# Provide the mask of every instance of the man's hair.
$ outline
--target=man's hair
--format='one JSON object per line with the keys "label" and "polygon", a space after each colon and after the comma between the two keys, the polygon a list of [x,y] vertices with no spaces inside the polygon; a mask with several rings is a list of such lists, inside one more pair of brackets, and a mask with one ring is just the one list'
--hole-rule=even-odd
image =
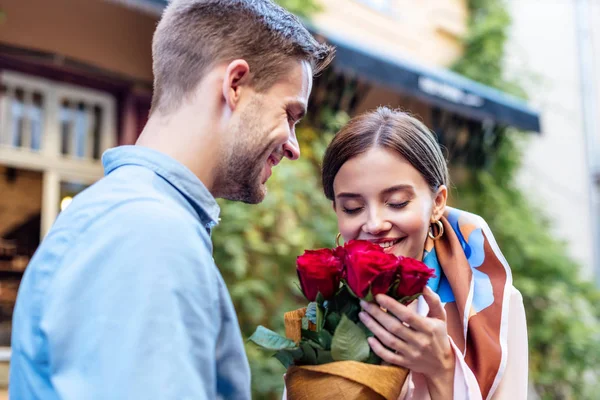
{"label": "man's hair", "polygon": [[250,82],[256,91],[263,92],[271,87],[290,67],[290,60],[304,60],[310,64],[315,75],[327,67],[333,57],[334,51],[330,45],[318,43],[295,16],[269,0],[172,0],[166,8],[154,34],[152,50],[153,54],[154,89],[151,113],[157,110],[165,113],[178,106],[185,96],[190,94],[212,66],[240,59],[247,61],[250,67]]}

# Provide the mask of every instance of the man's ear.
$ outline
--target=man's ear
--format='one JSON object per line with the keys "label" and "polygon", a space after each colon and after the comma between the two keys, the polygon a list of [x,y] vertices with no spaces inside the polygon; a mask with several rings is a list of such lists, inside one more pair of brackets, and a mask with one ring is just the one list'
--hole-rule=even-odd
{"label": "man's ear", "polygon": [[432,214],[432,222],[438,221],[443,215],[446,207],[447,200],[448,194],[448,190],[445,185],[441,185],[435,194],[433,207]]}
{"label": "man's ear", "polygon": [[248,83],[250,79],[250,68],[248,63],[244,60],[239,59],[231,62],[226,69],[223,82],[223,97],[228,107],[232,110],[236,108],[239,102],[244,85]]}

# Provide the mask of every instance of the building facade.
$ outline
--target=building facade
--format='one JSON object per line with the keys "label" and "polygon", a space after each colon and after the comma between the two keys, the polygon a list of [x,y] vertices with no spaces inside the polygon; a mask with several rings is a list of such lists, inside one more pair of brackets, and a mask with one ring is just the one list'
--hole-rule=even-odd
{"label": "building facade", "polygon": [[507,65],[511,75],[525,84],[531,101],[540,110],[542,134],[531,138],[527,144],[520,181],[534,203],[552,219],[555,236],[567,243],[570,254],[581,265],[583,277],[600,283],[600,182],[598,173],[600,160],[600,2],[588,0],[566,0],[542,2],[534,0],[510,0],[508,4],[513,21],[508,48]]}

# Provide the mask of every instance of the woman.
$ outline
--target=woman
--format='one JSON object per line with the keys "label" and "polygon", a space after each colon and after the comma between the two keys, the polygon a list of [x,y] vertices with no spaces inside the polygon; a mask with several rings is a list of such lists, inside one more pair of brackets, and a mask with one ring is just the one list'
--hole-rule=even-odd
{"label": "woman", "polygon": [[387,252],[419,259],[435,270],[437,277],[431,280],[423,296],[407,308],[384,295],[377,296],[375,304],[362,304],[361,320],[376,336],[369,339],[372,350],[385,361],[411,370],[400,397],[404,399],[525,399],[527,395],[528,352],[525,314],[521,295],[512,285],[511,272],[486,223],[479,217],[447,206],[449,178],[446,163],[435,137],[421,122],[403,112],[381,108],[352,119],[335,137],[328,147],[323,162],[323,183],[325,194],[333,203],[341,236],[344,240],[361,239],[379,243]]}

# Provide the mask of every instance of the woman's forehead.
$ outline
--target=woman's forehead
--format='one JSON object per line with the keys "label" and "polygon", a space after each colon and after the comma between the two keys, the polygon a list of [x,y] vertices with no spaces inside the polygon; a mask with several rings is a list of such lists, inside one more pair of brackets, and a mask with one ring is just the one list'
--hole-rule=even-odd
{"label": "woman's forehead", "polygon": [[421,186],[428,188],[427,184],[421,174],[405,159],[399,154],[392,150],[380,148],[374,148],[364,153],[352,158],[342,165],[334,180],[334,191],[336,195],[343,192],[364,193],[375,193],[384,191],[391,187],[402,185],[411,186],[418,190]]}

